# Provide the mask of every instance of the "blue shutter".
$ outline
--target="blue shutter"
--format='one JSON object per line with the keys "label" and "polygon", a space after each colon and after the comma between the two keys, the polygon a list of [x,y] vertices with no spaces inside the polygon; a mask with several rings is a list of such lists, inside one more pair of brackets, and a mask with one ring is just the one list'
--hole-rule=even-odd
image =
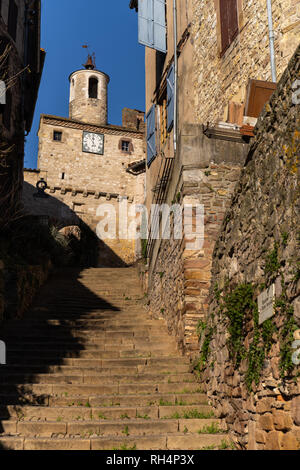
{"label": "blue shutter", "polygon": [[165,0],[139,0],[138,9],[138,17],[139,43],[162,52],[166,53],[167,49],[166,40],[166,19]]}
{"label": "blue shutter", "polygon": [[156,107],[157,106],[153,105],[148,113],[146,118],[147,122],[147,164],[149,168],[149,166],[156,156],[157,152],[156,151],[156,136],[155,115]]}
{"label": "blue shutter", "polygon": [[6,103],[6,87],[5,82],[0,80],[0,103],[1,105],[5,105]]}
{"label": "blue shutter", "polygon": [[167,76],[167,127],[169,132],[172,128],[174,123],[174,97],[175,81],[175,77],[174,64],[172,64]]}
{"label": "blue shutter", "polygon": [[153,0],[139,0],[138,5],[138,21],[139,43],[140,43],[146,46],[153,48],[154,40],[153,17]]}
{"label": "blue shutter", "polygon": [[154,49],[165,53],[167,52],[166,33],[166,13],[165,0],[153,0],[154,2],[153,10],[154,32]]}

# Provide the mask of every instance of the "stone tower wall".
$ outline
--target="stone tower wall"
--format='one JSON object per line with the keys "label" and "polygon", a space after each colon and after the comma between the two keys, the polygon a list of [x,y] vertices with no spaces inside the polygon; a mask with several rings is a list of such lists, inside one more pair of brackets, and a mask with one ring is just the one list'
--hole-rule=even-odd
{"label": "stone tower wall", "polygon": [[[98,125],[107,125],[108,103],[107,88],[109,81],[109,77],[104,73],[94,70],[80,70],[73,73],[70,77],[70,94],[69,115],[70,119]],[[98,81],[98,99],[89,98],[89,82],[90,78],[96,78]]]}

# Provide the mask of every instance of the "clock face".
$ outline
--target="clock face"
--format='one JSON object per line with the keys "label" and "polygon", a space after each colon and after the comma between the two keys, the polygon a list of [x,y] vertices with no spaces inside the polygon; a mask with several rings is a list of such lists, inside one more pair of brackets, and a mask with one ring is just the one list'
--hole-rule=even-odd
{"label": "clock face", "polygon": [[103,155],[104,147],[104,135],[102,134],[93,133],[89,132],[84,132],[83,135],[83,151],[85,152]]}

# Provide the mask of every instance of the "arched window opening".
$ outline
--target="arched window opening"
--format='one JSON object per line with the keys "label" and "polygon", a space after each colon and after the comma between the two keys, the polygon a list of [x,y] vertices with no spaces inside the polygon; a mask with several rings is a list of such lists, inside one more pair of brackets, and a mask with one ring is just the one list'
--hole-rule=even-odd
{"label": "arched window opening", "polygon": [[98,97],[98,80],[95,78],[90,78],[89,81],[89,98],[97,99]]}

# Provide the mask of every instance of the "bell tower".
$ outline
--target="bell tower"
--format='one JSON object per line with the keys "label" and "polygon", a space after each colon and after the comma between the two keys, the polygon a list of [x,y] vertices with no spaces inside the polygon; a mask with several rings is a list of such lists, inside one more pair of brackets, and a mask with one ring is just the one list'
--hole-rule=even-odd
{"label": "bell tower", "polygon": [[97,125],[107,125],[108,95],[107,91],[108,85],[110,79],[108,75],[95,69],[95,59],[90,55],[88,55],[88,59],[83,69],[74,72],[69,76],[70,86],[69,117],[70,119]]}

